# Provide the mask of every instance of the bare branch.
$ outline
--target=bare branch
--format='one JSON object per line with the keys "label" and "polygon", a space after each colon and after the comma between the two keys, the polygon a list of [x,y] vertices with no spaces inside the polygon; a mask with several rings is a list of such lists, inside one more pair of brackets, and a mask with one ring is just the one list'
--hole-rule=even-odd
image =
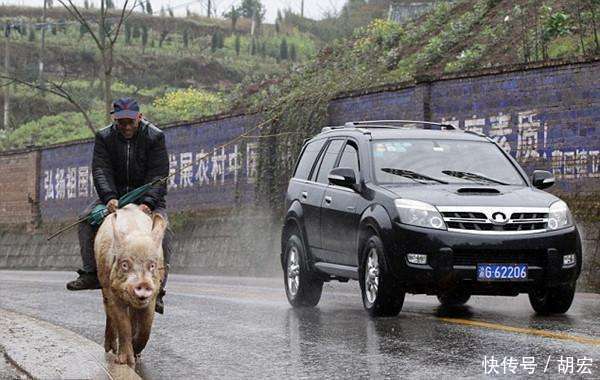
{"label": "bare branch", "polygon": [[53,94],[62,98],[66,100],[74,106],[83,116],[86,121],[86,125],[90,130],[93,134],[97,131],[84,108],[75,100],[71,96],[67,90],[61,85],[51,81],[46,81],[46,85],[50,85],[50,87],[43,87],[36,83],[29,82],[15,77],[0,75],[0,79],[3,79],[11,81],[7,85],[14,83],[26,86],[35,89],[47,92]]}
{"label": "bare branch", "polygon": [[121,11],[121,15],[117,26],[115,29],[115,33],[113,37],[113,38],[110,39],[110,43],[114,45],[115,44],[121,29],[122,25],[124,22],[131,14],[135,8],[136,5],[134,1],[134,3],[132,7],[127,11],[127,7],[129,0],[125,0],[125,2]]}
{"label": "bare branch", "polygon": [[[58,0],[59,3],[80,23],[85,26],[100,50],[103,51],[104,47],[96,34],[95,34],[90,25],[83,15],[72,1],[73,0],[67,0],[68,4],[66,4],[64,0]],[[103,20],[101,21],[104,25]]]}

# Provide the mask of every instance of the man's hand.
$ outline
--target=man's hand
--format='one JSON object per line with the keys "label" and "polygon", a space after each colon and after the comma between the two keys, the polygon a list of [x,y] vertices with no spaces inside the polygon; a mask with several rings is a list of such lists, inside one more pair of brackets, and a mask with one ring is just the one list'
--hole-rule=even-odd
{"label": "man's hand", "polygon": [[151,209],[145,204],[140,204],[139,207],[139,209],[143,211],[145,213],[149,215],[152,213]]}
{"label": "man's hand", "polygon": [[110,213],[111,213],[115,212],[118,208],[118,200],[116,199],[111,199],[106,205],[109,212]]}

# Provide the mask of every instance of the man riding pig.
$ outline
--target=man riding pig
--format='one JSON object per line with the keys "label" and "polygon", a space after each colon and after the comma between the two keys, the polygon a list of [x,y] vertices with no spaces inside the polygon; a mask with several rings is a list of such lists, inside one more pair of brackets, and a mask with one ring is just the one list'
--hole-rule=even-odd
{"label": "man riding pig", "polygon": [[[169,174],[169,160],[165,144],[165,137],[161,130],[142,117],[137,102],[129,97],[114,101],[112,115],[113,123],[97,132],[95,136],[92,165],[93,182],[99,198],[85,208],[81,217],[85,217],[99,204],[106,204],[109,212],[115,212],[119,206],[118,199],[129,191],[157,179],[165,177]],[[72,290],[97,289],[101,288],[97,275],[97,269],[94,254],[94,239],[99,228],[86,222],[79,224],[79,242],[83,268],[77,271],[80,277],[67,283],[67,289]],[[165,182],[159,182],[134,203],[146,214],[158,213],[167,221],[165,196],[167,192]],[[164,311],[163,295],[164,296],[171,252],[172,231],[168,227],[162,242],[165,266],[164,277],[157,297],[155,309],[161,315]]]}

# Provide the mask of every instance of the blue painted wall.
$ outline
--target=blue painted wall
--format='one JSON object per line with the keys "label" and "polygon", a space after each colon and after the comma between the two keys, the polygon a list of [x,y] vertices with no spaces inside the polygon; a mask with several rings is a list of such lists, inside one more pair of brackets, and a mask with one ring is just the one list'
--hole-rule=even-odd
{"label": "blue painted wall", "polygon": [[[260,115],[250,115],[226,118],[193,125],[189,124],[165,129],[166,142],[169,155],[171,172],[177,172],[168,182],[167,206],[171,210],[200,210],[230,207],[237,202],[248,202],[253,199],[257,144],[256,139],[250,138],[220,149],[215,148],[231,140],[260,122]],[[97,197],[91,178],[91,162],[93,143],[87,142],[45,149],[41,151],[39,192],[41,217],[43,221],[69,219],[78,214],[83,208]],[[193,163],[191,167],[180,172],[176,171],[189,163]],[[202,159],[206,153],[212,153],[206,158]]]}
{"label": "blue painted wall", "polygon": [[[459,127],[483,132],[494,138],[530,172],[536,167],[553,170],[558,179],[558,190],[569,192],[600,190],[600,61],[588,63],[549,67],[512,72],[441,80],[391,91],[384,91],[335,99],[329,106],[330,123],[338,125],[350,120],[381,119],[427,119],[452,123]],[[232,139],[260,122],[260,115],[244,115],[165,129],[172,171],[187,162],[194,161],[192,169],[176,176],[169,184],[168,207],[172,210],[200,210],[231,207],[235,202],[248,202],[252,199],[256,165],[256,139],[251,139],[217,152],[213,152],[214,147]],[[42,221],[71,219],[94,197],[89,174],[92,144],[88,142],[44,149],[41,153],[41,165],[39,175],[39,196]],[[198,161],[207,152],[215,153],[208,160]]]}

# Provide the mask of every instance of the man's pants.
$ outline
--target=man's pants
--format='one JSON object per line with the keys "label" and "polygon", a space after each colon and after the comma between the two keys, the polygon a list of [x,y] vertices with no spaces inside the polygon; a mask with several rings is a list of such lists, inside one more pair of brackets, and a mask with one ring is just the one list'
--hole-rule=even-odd
{"label": "man's pants", "polygon": [[[99,227],[100,226],[93,226],[87,222],[82,222],[79,225],[78,237],[79,235],[80,252],[83,264],[83,270],[87,272],[96,272],[96,265],[94,251],[94,240]],[[166,267],[165,276],[162,287],[166,286],[169,265],[172,252],[172,244],[173,232],[168,225],[162,243],[165,267]],[[96,200],[86,207],[79,217],[80,219],[89,215],[97,205],[102,204],[101,200]],[[153,211],[163,216],[168,223],[168,217],[164,208],[158,207]]]}

